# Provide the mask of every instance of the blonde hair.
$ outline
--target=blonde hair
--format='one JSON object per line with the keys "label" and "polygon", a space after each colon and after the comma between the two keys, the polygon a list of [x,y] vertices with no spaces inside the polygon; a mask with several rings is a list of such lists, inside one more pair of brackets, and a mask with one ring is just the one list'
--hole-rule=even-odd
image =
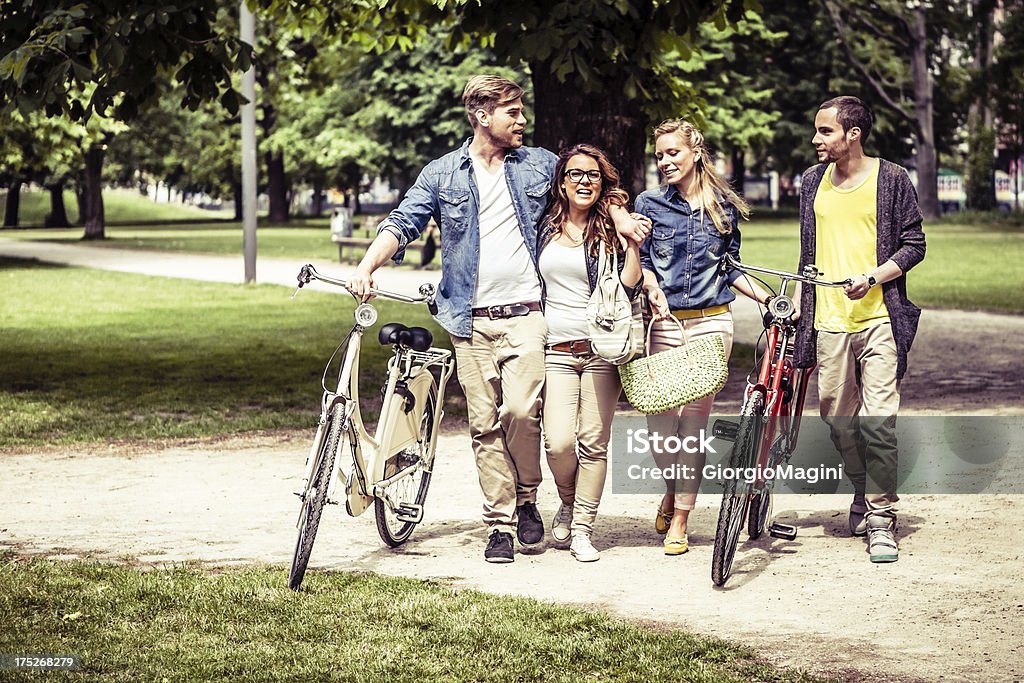
{"label": "blonde hair", "polygon": [[720,234],[728,234],[732,232],[732,226],[727,214],[725,205],[732,205],[743,219],[749,218],[750,212],[749,205],[730,186],[727,180],[718,175],[714,168],[712,155],[705,143],[704,136],[698,128],[683,118],[665,120],[654,129],[653,136],[654,142],[663,135],[678,134],[686,146],[695,153],[695,183],[702,202],[702,208],[707,211]]}
{"label": "blonde hair", "polygon": [[475,112],[481,108],[491,115],[497,107],[520,98],[524,91],[518,84],[506,78],[492,74],[479,74],[471,78],[465,86],[462,97],[469,121],[475,130],[477,123]]}
{"label": "blonde hair", "polygon": [[612,205],[625,206],[628,200],[628,195],[620,186],[620,174],[602,149],[590,144],[582,143],[563,149],[560,153],[556,164],[551,192],[551,199],[547,214],[550,224],[563,233],[569,217],[569,200],[564,187],[564,181],[566,166],[573,157],[581,155],[590,157],[596,161],[602,177],[598,199],[589,211],[583,237],[591,253],[596,254],[601,243],[608,253],[619,248],[619,243],[610,212]]}

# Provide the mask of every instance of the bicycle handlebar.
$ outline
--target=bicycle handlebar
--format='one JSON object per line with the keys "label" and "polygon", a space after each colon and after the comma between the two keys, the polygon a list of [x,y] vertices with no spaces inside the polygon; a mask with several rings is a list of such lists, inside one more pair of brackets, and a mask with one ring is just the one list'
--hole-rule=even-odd
{"label": "bicycle handlebar", "polygon": [[835,287],[844,287],[852,283],[852,279],[848,278],[841,281],[830,281],[818,279],[823,273],[813,264],[805,265],[803,274],[799,274],[744,264],[727,252],[720,259],[719,264],[720,272],[724,273],[733,268],[742,272],[756,272],[776,276],[785,280],[802,282],[818,286]]}
{"label": "bicycle handlebar", "polygon": [[[369,290],[371,295],[407,303],[433,303],[436,291],[434,285],[426,283],[419,287],[420,296],[414,297],[403,294],[373,288]],[[343,280],[320,274],[311,264],[305,264],[300,270],[297,277],[299,289],[313,280],[316,280],[344,288],[351,293],[348,283]]]}

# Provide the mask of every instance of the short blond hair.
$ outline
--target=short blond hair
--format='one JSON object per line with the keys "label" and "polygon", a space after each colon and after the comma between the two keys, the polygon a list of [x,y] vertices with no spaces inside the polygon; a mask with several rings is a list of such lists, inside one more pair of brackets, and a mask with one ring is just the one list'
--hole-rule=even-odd
{"label": "short blond hair", "polygon": [[490,114],[499,106],[522,97],[524,90],[516,83],[506,78],[493,74],[479,74],[471,78],[467,83],[463,92],[463,100],[466,110],[467,117],[473,128],[478,124],[474,113],[481,108]]}

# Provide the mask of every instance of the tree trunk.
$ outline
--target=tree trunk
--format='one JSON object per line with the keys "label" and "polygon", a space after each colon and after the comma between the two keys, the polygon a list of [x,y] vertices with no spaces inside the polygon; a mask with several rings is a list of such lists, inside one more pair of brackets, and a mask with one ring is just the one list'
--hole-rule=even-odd
{"label": "tree trunk", "polygon": [[104,207],[102,195],[102,170],[106,147],[102,144],[97,143],[90,146],[85,155],[85,168],[82,197],[82,203],[80,207],[81,219],[84,224],[83,240],[105,239],[105,228]]}
{"label": "tree trunk", "polygon": [[995,0],[973,0],[972,4],[975,21],[975,51],[973,69],[978,88],[974,101],[970,105],[968,120],[968,165],[966,177],[966,203],[969,208],[986,211],[996,208],[995,181],[995,132],[993,128],[993,116],[990,104],[989,72],[992,64]]}
{"label": "tree trunk", "polygon": [[584,93],[580,89],[568,87],[555,76],[551,65],[544,62],[534,61],[530,63],[534,91],[536,119],[533,131],[536,144],[557,153],[565,147],[584,142],[595,144],[606,152],[620,173],[622,187],[633,197],[646,188],[645,169],[645,117],[639,102],[621,97],[612,97],[607,94],[623,92],[625,78],[608,79],[600,93]]}
{"label": "tree trunk", "polygon": [[744,184],[746,172],[745,159],[745,149],[739,148],[734,148],[731,153],[732,171],[732,187],[740,196],[744,196]]}
{"label": "tree trunk", "polygon": [[322,215],[324,206],[324,178],[316,177],[313,181],[313,194],[311,211],[314,217],[319,217]]}
{"label": "tree trunk", "polygon": [[64,182],[59,182],[46,186],[50,194],[50,212],[45,222],[45,227],[65,228],[71,226],[68,219],[63,195],[64,189]]}
{"label": "tree trunk", "polygon": [[234,204],[234,221],[239,222],[243,221],[242,209],[243,209],[242,205],[243,201],[242,196],[242,186],[240,182],[232,181],[231,185],[232,187],[232,193]]}
{"label": "tree trunk", "polygon": [[965,181],[966,191],[966,208],[982,211],[990,211],[996,208],[995,179],[995,163],[996,137],[994,129],[980,123],[980,117],[968,134],[968,150]]}
{"label": "tree trunk", "polygon": [[20,179],[15,179],[9,184],[6,199],[3,227],[17,227],[18,223],[20,207],[20,190],[23,183]]}
{"label": "tree trunk", "polygon": [[289,221],[289,204],[288,200],[289,190],[284,168],[283,152],[268,152],[264,154],[267,167],[267,191],[269,199],[269,213],[268,218],[271,223],[285,223]]}
{"label": "tree trunk", "polygon": [[918,177],[917,188],[921,211],[926,219],[932,219],[940,215],[937,194],[937,170],[935,141],[933,123],[934,119],[933,102],[933,83],[928,67],[926,18],[924,9],[919,7],[913,10],[909,21],[911,44],[911,68],[914,88],[915,115],[917,128],[915,157]]}

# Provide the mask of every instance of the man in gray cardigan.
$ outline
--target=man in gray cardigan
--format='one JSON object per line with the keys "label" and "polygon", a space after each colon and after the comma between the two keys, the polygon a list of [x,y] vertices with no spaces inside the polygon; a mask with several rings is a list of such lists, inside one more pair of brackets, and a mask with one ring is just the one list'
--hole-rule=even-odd
{"label": "man in gray cardigan", "polygon": [[814,263],[832,280],[851,278],[844,290],[802,286],[797,307],[800,312],[795,350],[796,367],[817,366],[821,416],[830,426],[832,440],[843,457],[845,469],[856,491],[848,522],[853,535],[867,535],[871,562],[892,562],[898,559],[895,525],[897,446],[895,423],[900,401],[899,386],[907,367],[907,356],[917,330],[920,311],[906,296],[906,273],[924,258],[926,245],[916,191],[905,169],[896,164],[863,154],[874,116],[865,104],[856,97],[840,96],[822,103],[816,115],[813,142],[820,162],[802,175],[800,214],[801,251],[799,267]]}

